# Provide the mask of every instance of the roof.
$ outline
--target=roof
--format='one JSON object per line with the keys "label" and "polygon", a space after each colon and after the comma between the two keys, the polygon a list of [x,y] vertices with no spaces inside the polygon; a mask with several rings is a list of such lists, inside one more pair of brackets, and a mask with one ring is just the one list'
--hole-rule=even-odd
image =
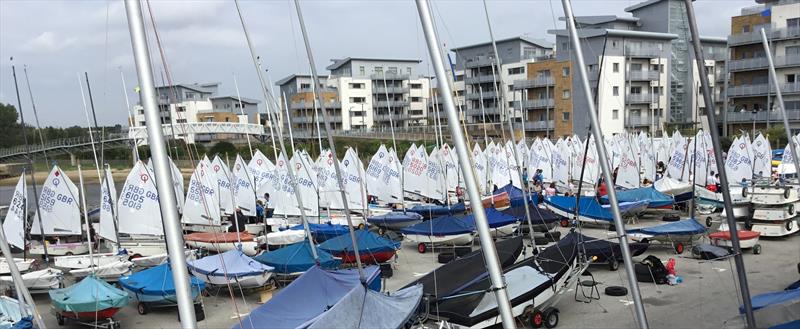
{"label": "roof", "polygon": [[[580,29],[579,34],[579,38],[588,38],[602,36],[614,36],[649,39],[657,39],[668,40],[677,39],[679,35],[668,33],[627,30],[611,29]],[[548,30],[548,33],[560,36],[568,36],[568,32],[562,28],[558,30]]]}
{"label": "roof", "polygon": [[211,83],[204,83],[200,84],[196,83],[190,84],[182,84],[168,85],[156,87],[156,89],[160,89],[178,87],[184,88],[192,90],[203,93],[213,93],[213,91],[207,88],[212,88],[217,87],[221,83],[217,82]]}
{"label": "roof", "polygon": [[631,12],[660,2],[664,0],[648,0],[625,8],[624,11],[629,12]]}
{"label": "roof", "polygon": [[342,59],[332,59],[332,64],[325,68],[329,70],[333,70],[337,69],[347,63],[355,60],[360,61],[386,62],[406,62],[421,63],[421,60],[415,59],[401,59],[379,58],[355,57],[349,57]]}
{"label": "roof", "polygon": [[[577,23],[589,25],[593,25],[619,21],[625,22],[636,23],[639,21],[639,17],[622,17],[614,15],[597,15],[595,16],[579,16],[575,17]],[[565,17],[559,17],[559,21],[565,21]]]}
{"label": "roof", "polygon": [[[501,39],[495,41],[495,43],[500,43],[519,40],[525,42],[544,48],[553,48],[553,44],[545,40],[531,38],[523,35],[522,36],[518,36]],[[491,40],[486,42],[459,47],[451,48],[451,51],[456,51],[470,48],[474,48],[489,45],[491,44]]]}
{"label": "roof", "polygon": [[257,104],[261,102],[258,100],[243,97],[239,97],[231,95],[225,95],[227,96],[222,96],[210,97],[209,99],[213,101],[215,100],[222,99],[231,99],[235,100],[240,101],[243,103],[252,104]]}
{"label": "roof", "polygon": [[310,75],[306,74],[292,74],[279,80],[274,84],[277,86],[281,86],[297,78],[300,78],[305,77],[310,78]]}

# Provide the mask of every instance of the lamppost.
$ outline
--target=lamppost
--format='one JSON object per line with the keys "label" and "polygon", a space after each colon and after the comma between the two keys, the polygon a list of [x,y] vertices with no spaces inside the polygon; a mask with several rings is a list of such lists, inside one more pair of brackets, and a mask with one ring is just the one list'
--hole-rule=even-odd
{"label": "lamppost", "polygon": [[[752,115],[753,121],[752,133],[753,139],[755,136],[756,124],[756,120],[758,111],[758,107],[756,106],[754,106],[752,111],[753,117]],[[769,111],[767,111],[767,115],[769,115]]]}

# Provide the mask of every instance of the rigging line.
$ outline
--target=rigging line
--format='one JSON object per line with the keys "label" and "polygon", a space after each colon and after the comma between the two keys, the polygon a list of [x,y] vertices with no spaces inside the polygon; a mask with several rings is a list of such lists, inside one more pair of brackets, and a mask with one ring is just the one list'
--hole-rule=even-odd
{"label": "rigging line", "polygon": [[27,70],[27,65],[23,65],[23,70],[25,77],[27,87],[34,116],[39,136],[40,142],[42,145],[42,151],[45,159],[45,163],[48,163],[47,151],[45,145],[43,137],[43,133],[39,122],[38,113],[34,100]]}
{"label": "rigging line", "polygon": [[[143,16],[142,20],[144,27],[145,31],[144,36],[147,46],[147,51],[150,58],[154,57],[151,52],[156,48],[152,46],[152,37],[148,35],[147,31],[148,23],[149,23]],[[172,158],[172,148],[171,143],[169,138],[165,139],[166,147],[167,152],[169,157]],[[148,63],[150,67],[151,72],[157,72],[155,60]],[[144,5],[148,7],[151,5],[147,1]],[[175,140],[174,130],[173,132],[172,139]],[[151,23],[150,25],[151,29],[153,28]],[[153,82],[155,85],[155,77]],[[139,95],[139,96],[141,100],[141,95]],[[160,114],[160,108],[159,111]]]}

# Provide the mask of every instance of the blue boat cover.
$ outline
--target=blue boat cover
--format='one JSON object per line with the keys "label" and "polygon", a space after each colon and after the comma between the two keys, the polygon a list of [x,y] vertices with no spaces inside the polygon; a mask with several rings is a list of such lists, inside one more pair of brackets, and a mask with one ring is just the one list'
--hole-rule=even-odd
{"label": "blue boat cover", "polygon": [[[358,244],[360,253],[361,252],[373,253],[400,249],[400,242],[396,242],[382,237],[375,233],[365,230],[356,230],[355,232],[356,240]],[[318,246],[319,248],[333,254],[344,252],[350,253],[354,250],[351,238],[348,233],[326,241]]]}
{"label": "blue boat cover", "polygon": [[474,225],[471,221],[465,220],[464,216],[446,216],[442,217],[439,217],[401,229],[401,233],[406,234],[413,234],[429,236],[436,236],[455,235],[459,234],[470,233],[475,230]]}
{"label": "blue boat cover", "polygon": [[[520,221],[519,217],[513,216],[499,211],[493,208],[486,208],[485,212],[490,229],[491,228],[496,228],[508,225]],[[474,212],[464,217],[465,221],[469,222],[474,231],[476,229]]]}
{"label": "blue boat cover", "polygon": [[629,233],[642,233],[656,236],[659,235],[692,235],[704,233],[706,232],[706,228],[694,219],[690,218],[674,222],[648,227],[636,229],[628,230]]}
{"label": "blue boat cover", "polygon": [[22,317],[19,306],[19,302],[15,299],[6,296],[2,296],[0,299],[0,328],[4,329],[9,328],[21,321]]}
{"label": "blue boat cover", "polygon": [[377,225],[386,224],[390,224],[408,222],[418,221],[423,219],[422,215],[415,212],[405,212],[393,211],[383,215],[367,217],[367,221],[371,223],[375,223]]}
{"label": "blue boat cover", "polygon": [[[233,324],[232,329],[254,329],[267,327],[276,328],[296,328],[315,318],[336,304],[355,287],[360,285],[360,280],[358,272],[352,269],[338,270],[325,270],[318,266],[312,266],[303,274],[277,293],[268,301],[254,310],[239,323]],[[380,270],[376,265],[364,268],[365,274],[368,278],[375,278]]]}
{"label": "blue boat cover", "polygon": [[493,192],[494,195],[496,195],[507,191],[511,205],[512,206],[520,206],[524,204],[524,198],[523,191],[519,188],[516,187],[509,183],[501,188],[498,189]]}
{"label": "blue boat cover", "polygon": [[221,254],[211,255],[205,257],[197,260],[187,262],[188,267],[199,273],[209,276],[224,276],[236,278],[258,274],[266,272],[272,271],[273,267],[262,264],[256,261],[252,258],[246,255],[240,249],[234,249]]}
{"label": "blue boat cover", "polygon": [[[674,198],[666,194],[659,192],[652,186],[650,187],[644,187],[626,190],[617,190],[616,195],[619,202],[627,202],[648,201],[649,203],[648,208],[658,208],[674,204]],[[602,197],[604,203],[608,203],[608,195]]]}
{"label": "blue boat cover", "polygon": [[317,329],[325,329],[333,327],[346,328],[402,328],[410,318],[420,303],[423,293],[422,285],[419,284],[388,294],[370,290],[360,285],[356,286],[337,303],[331,308],[300,328]]}
{"label": "blue boat cover", "polygon": [[[530,204],[527,206],[531,217],[532,224],[535,225],[547,224],[557,222],[562,218],[548,209],[543,209],[533,204]],[[526,214],[524,206],[513,206],[511,207],[502,211],[502,212],[506,214],[522,220],[526,220]]]}
{"label": "blue boat cover", "polygon": [[[347,233],[350,231],[346,225],[333,224],[329,222],[322,224],[317,224],[309,223],[309,229],[312,235],[315,239],[315,241],[324,241],[328,239],[336,237]],[[289,228],[292,230],[304,230],[303,224],[300,224]]]}
{"label": "blue boat cover", "polygon": [[[753,310],[756,310],[774,305],[781,304],[788,301],[796,300],[800,300],[800,289],[795,289],[791,290],[787,290],[765,293],[751,297]],[[744,307],[740,306],[739,310],[740,314],[744,314]]]}
{"label": "blue boat cover", "polygon": [[[304,241],[286,246],[273,251],[263,253],[255,257],[254,259],[273,268],[275,273],[287,274],[303,272],[307,271],[315,265],[315,261],[312,252],[310,243],[306,240]],[[341,261],[335,258],[329,253],[316,246],[319,259],[319,265],[325,268],[335,268],[339,266]]]}
{"label": "blue boat cover", "polygon": [[33,317],[31,316],[27,316],[22,318],[14,324],[11,328],[12,329],[30,329],[34,328],[33,321]]}
{"label": "blue boat cover", "polygon": [[[130,275],[121,277],[119,280],[120,285],[126,289],[143,295],[160,296],[171,296],[176,294],[171,268],[168,262]],[[195,277],[190,275],[190,279],[193,295],[204,289],[205,283]]]}
{"label": "blue boat cover", "polygon": [[82,312],[93,312],[113,308],[120,308],[126,306],[130,300],[128,293],[113,286],[102,280],[90,275],[74,285],[60,289],[50,290],[49,293],[54,308],[58,311],[63,311],[79,313]]}
{"label": "blue boat cover", "polygon": [[[594,197],[580,196],[580,202],[579,206],[580,216],[603,221],[613,222],[613,217],[610,211],[602,207]],[[576,198],[573,196],[552,196],[545,198],[545,203],[558,209],[565,212],[571,213],[575,213],[575,204]]]}
{"label": "blue boat cover", "polygon": [[439,216],[456,214],[466,212],[466,205],[462,202],[448,206],[446,205],[426,204],[419,204],[407,209],[407,211],[417,213],[421,215],[426,218],[430,218]]}

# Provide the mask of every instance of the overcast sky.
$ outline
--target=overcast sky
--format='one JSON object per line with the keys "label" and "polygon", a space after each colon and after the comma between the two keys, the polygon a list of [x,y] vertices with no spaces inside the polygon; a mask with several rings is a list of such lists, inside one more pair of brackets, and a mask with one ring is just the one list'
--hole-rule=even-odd
{"label": "overcast sky", "polygon": [[[137,84],[127,23],[122,1],[72,1],[0,0],[0,102],[17,104],[9,58],[13,56],[20,85],[26,119],[32,123],[32,110],[21,66],[27,65],[34,97],[42,126],[86,125],[78,78],[85,70],[89,75],[99,122],[110,125],[126,123],[126,109],[120,74],[124,74],[132,104],[139,100],[131,90]],[[174,81],[181,83],[204,82],[222,82],[221,94],[235,94],[233,76],[237,75],[242,97],[262,99],[233,1],[189,0],[179,1],[151,0],[152,9]],[[358,57],[418,58],[423,60],[423,74],[430,69],[414,1],[319,1],[301,2],[319,72],[324,75],[330,58]],[[293,73],[309,71],[293,3],[287,0],[263,1],[241,0],[242,10],[257,52],[261,56],[273,82]],[[488,6],[496,39],[525,34],[532,37],[554,40],[546,31],[555,27],[563,28],[561,1],[518,1],[489,1]],[[434,0],[434,14],[442,40],[448,48],[489,40],[481,1]],[[739,13],[740,8],[755,5],[755,1],[700,0],[695,3],[702,35],[723,37],[729,35],[730,17]],[[573,2],[576,15],[614,14],[628,16],[623,8],[641,1],[594,1]],[[150,47],[159,75],[162,66],[154,45]],[[156,77],[159,86],[162,78]]]}

